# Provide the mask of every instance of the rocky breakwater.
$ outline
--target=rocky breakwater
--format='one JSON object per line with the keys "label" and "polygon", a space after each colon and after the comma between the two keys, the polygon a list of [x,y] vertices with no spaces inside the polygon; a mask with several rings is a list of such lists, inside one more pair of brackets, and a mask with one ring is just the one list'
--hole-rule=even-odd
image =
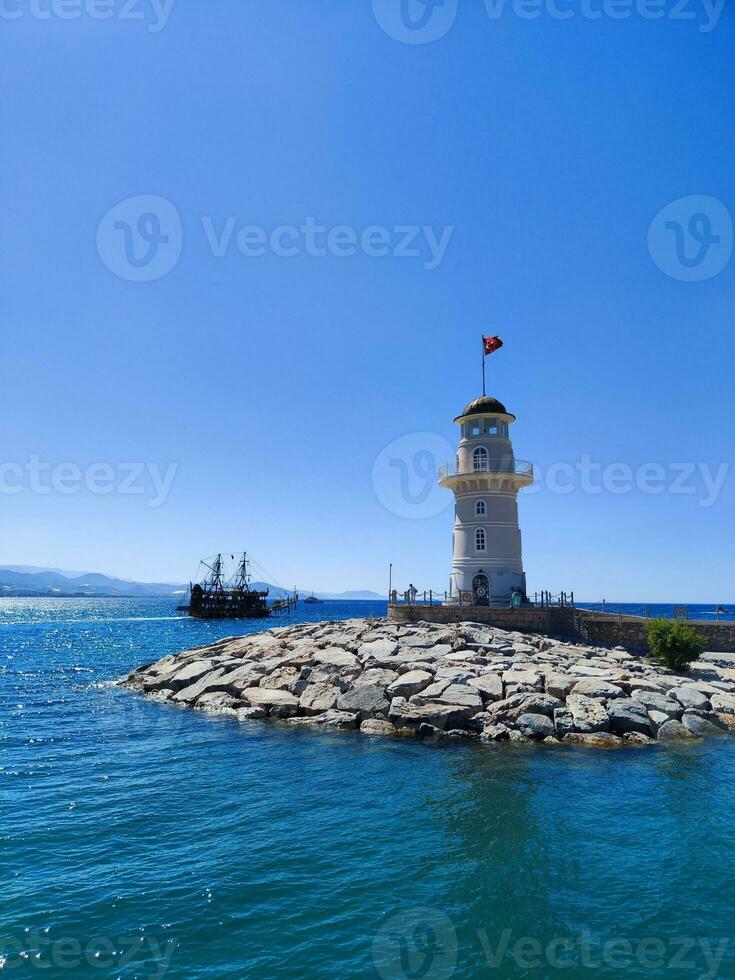
{"label": "rocky breakwater", "polygon": [[370,735],[414,735],[438,740],[476,738],[483,743],[540,741],[611,748],[735,733],[735,654],[705,654],[686,675],[674,674],[626,651],[557,641],[545,636],[515,633],[473,623],[396,625],[383,620],[352,620],[288,626],[230,639],[168,657],[134,671],[119,683],[171,704],[230,714],[241,720],[269,718],[316,729],[357,729]]}

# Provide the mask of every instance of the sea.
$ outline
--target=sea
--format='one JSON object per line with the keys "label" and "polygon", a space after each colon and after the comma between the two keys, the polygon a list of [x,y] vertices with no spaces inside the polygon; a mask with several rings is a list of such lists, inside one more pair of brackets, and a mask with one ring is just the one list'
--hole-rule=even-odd
{"label": "sea", "polygon": [[[0,977],[199,978],[379,978],[385,980],[500,978],[735,978],[735,740],[711,740],[671,748],[600,752],[542,746],[428,745],[409,739],[376,739],[353,733],[317,734],[273,722],[244,722],[156,703],[113,685],[115,678],[166,654],[279,623],[203,622],[177,616],[173,600],[95,599],[0,599]],[[287,623],[384,614],[379,601],[301,605]]]}

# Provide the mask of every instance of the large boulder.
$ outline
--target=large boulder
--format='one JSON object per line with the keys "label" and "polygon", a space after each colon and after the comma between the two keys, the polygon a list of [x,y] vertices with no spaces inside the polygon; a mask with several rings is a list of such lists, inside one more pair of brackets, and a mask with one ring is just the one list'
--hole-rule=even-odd
{"label": "large boulder", "polygon": [[545,687],[548,694],[560,699],[564,699],[571,691],[578,680],[564,673],[556,671],[550,671],[545,674]]}
{"label": "large boulder", "polygon": [[625,693],[622,688],[609,682],[596,678],[585,678],[575,683],[571,693],[584,695],[584,696],[596,699],[611,699],[624,697]]}
{"label": "large boulder", "polygon": [[259,686],[268,689],[278,689],[287,691],[291,691],[292,685],[299,679],[300,673],[300,669],[292,666],[285,666],[278,669],[268,676],[262,678]]}
{"label": "large boulder", "polygon": [[183,667],[165,672],[158,676],[150,686],[152,690],[158,687],[169,687],[176,692],[193,684],[213,669],[215,665],[212,660],[197,660]]}
{"label": "large boulder", "polygon": [[564,707],[554,708],[553,717],[556,736],[563,739],[565,735],[572,733],[575,729],[573,713],[568,708]]}
{"label": "large boulder", "polygon": [[315,663],[344,668],[359,668],[360,665],[357,657],[345,650],[338,647],[332,647],[323,650],[319,650],[314,652],[312,657]]}
{"label": "large boulder", "polygon": [[299,714],[299,698],[287,691],[258,687],[256,688],[248,688],[242,691],[242,697],[251,707],[263,707],[272,718],[288,718]]}
{"label": "large boulder", "polygon": [[485,674],[478,677],[472,677],[467,680],[469,686],[477,688],[484,702],[497,702],[503,698],[503,685],[501,676],[497,674]]}
{"label": "large boulder", "polygon": [[359,721],[357,714],[336,710],[330,710],[321,714],[301,717],[292,717],[287,720],[289,724],[297,726],[334,729],[354,729],[358,727]]}
{"label": "large boulder", "polygon": [[502,724],[490,724],[483,728],[480,734],[480,740],[484,742],[491,742],[508,741],[510,733],[507,727]]}
{"label": "large boulder", "polygon": [[473,712],[469,709],[454,705],[431,703],[423,705],[408,702],[405,698],[395,697],[391,703],[389,711],[389,718],[397,727],[418,729],[419,725],[425,722],[443,730],[448,730],[456,728],[467,728],[467,724]]}
{"label": "large boulder", "polygon": [[336,703],[337,710],[358,714],[360,720],[386,715],[390,707],[390,702],[383,687],[370,685],[360,685],[339,696]]}
{"label": "large boulder", "polygon": [[299,695],[299,705],[302,712],[307,715],[319,714],[334,708],[338,698],[342,693],[341,689],[327,682],[319,682],[312,684],[308,684]]}
{"label": "large boulder", "polygon": [[517,728],[525,735],[536,740],[540,740],[555,734],[555,728],[554,724],[550,718],[544,714],[524,713],[516,721]]}
{"label": "large boulder", "polygon": [[723,714],[735,715],[735,694],[721,692],[711,694],[710,699],[713,711]]}
{"label": "large boulder", "polygon": [[665,695],[657,693],[638,690],[633,692],[631,696],[632,700],[640,702],[648,709],[664,713],[671,718],[680,719],[684,710],[681,704],[677,701]]}
{"label": "large boulder", "polygon": [[674,698],[686,709],[696,709],[708,711],[711,710],[711,705],[707,696],[692,685],[681,685],[683,686],[673,688],[668,692],[670,697]]}
{"label": "large boulder", "polygon": [[365,719],[360,725],[360,733],[368,735],[373,735],[388,736],[396,734],[395,726],[390,722],[382,719]]}
{"label": "large boulder", "polygon": [[515,693],[523,693],[543,690],[543,675],[540,671],[514,670],[509,670],[504,672],[502,678],[506,693],[506,697]]}
{"label": "large boulder", "polygon": [[423,705],[433,703],[455,705],[467,710],[470,716],[482,710],[483,706],[482,698],[478,690],[468,685],[450,684],[439,694],[427,698],[427,689],[411,698],[411,704]]}
{"label": "large boulder", "polygon": [[395,681],[399,675],[397,671],[384,668],[369,668],[357,677],[354,682],[354,686],[364,685],[363,684],[387,687]]}
{"label": "large boulder", "polygon": [[585,733],[575,732],[565,734],[562,741],[566,744],[579,745],[587,747],[609,749],[620,748],[624,744],[623,739],[616,735],[606,732]]}
{"label": "large boulder", "polygon": [[697,713],[686,711],[680,720],[682,724],[692,736],[699,737],[713,737],[722,736],[727,733],[725,728],[715,715],[712,719],[708,719]]}
{"label": "large boulder", "polygon": [[681,722],[675,719],[670,719],[659,729],[657,734],[658,740],[663,742],[668,741],[674,741],[686,739],[692,737],[690,733]]}
{"label": "large boulder", "polygon": [[397,697],[409,698],[412,696],[421,692],[431,684],[433,680],[433,675],[429,672],[418,670],[410,670],[400,676],[388,686],[387,693],[390,698]]}
{"label": "large boulder", "polygon": [[222,691],[226,689],[227,685],[221,683],[222,676],[226,673],[224,669],[220,667],[210,671],[194,683],[178,691],[171,699],[175,702],[180,703],[193,704],[202,695],[210,691]]}
{"label": "large boulder", "polygon": [[565,705],[572,714],[575,731],[583,733],[604,732],[610,729],[610,718],[602,702],[579,694],[569,694]]}
{"label": "large boulder", "polygon": [[610,724],[610,729],[613,733],[622,735],[631,732],[637,732],[644,735],[652,735],[652,725],[645,705],[639,701],[626,698],[624,699],[616,699],[610,702],[607,708]]}

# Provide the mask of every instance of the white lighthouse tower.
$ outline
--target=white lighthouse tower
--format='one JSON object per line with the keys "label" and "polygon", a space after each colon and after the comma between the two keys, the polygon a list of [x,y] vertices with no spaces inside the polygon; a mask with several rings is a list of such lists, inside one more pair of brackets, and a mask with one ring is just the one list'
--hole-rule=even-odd
{"label": "white lighthouse tower", "polygon": [[510,605],[514,593],[526,596],[525,575],[523,571],[521,537],[518,520],[517,496],[519,489],[533,482],[533,465],[515,458],[508,427],[516,420],[502,403],[484,394],[469,403],[454,421],[462,428],[455,465],[439,469],[439,484],[452,491],[455,497],[455,514],[450,603],[470,602],[474,605]]}

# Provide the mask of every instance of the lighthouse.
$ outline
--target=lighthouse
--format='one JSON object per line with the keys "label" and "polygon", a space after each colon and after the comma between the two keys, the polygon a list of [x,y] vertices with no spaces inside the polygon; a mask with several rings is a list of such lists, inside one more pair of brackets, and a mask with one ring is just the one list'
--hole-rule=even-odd
{"label": "lighthouse", "polygon": [[517,501],[518,490],[533,483],[533,465],[515,457],[509,431],[515,418],[499,400],[484,395],[468,403],[455,421],[461,432],[455,464],[439,469],[439,484],[455,495],[455,518],[453,534],[453,556],[449,604],[504,605],[520,602],[526,595]]}

